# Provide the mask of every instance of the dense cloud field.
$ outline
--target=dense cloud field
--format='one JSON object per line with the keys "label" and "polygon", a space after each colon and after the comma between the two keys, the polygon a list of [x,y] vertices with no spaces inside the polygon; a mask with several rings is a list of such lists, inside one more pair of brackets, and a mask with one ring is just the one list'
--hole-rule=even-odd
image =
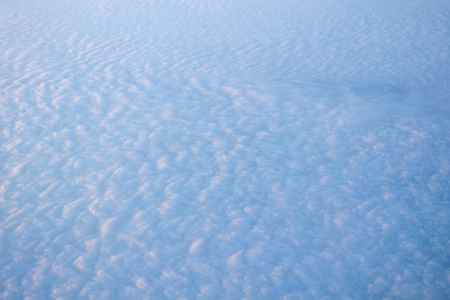
{"label": "dense cloud field", "polygon": [[438,0],[418,1],[258,0],[97,0],[2,0],[0,10],[0,299],[450,299],[450,2]]}

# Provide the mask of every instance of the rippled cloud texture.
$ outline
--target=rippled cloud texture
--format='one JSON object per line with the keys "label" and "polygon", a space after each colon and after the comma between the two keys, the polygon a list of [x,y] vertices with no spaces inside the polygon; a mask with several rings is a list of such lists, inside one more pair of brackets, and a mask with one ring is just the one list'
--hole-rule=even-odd
{"label": "rippled cloud texture", "polygon": [[448,1],[227,0],[56,1],[2,0],[0,6],[0,295],[2,299],[450,299],[450,67],[449,63],[450,5]]}

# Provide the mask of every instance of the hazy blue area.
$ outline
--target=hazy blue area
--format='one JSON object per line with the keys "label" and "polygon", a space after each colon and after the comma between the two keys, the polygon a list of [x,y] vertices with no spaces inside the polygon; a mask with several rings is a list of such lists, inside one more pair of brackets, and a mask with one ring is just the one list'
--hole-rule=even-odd
{"label": "hazy blue area", "polygon": [[250,0],[58,1],[2,0],[0,10],[0,299],[450,299],[450,1],[424,1]]}

